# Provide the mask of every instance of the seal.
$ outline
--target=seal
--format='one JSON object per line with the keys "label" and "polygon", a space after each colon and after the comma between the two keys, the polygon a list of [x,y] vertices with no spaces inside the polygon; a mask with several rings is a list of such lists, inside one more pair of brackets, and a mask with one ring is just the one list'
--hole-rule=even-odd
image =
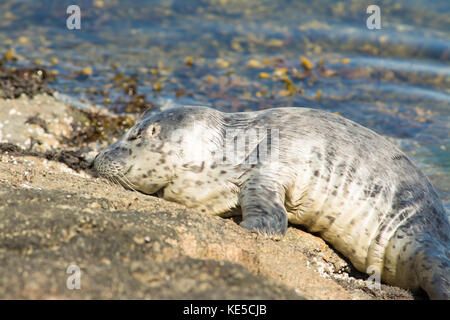
{"label": "seal", "polygon": [[100,175],[125,187],[148,194],[157,193],[160,197],[215,215],[228,216],[242,214],[241,227],[279,240],[287,230],[288,222],[301,225],[309,231],[318,234],[350,260],[357,270],[368,273],[376,272],[385,283],[410,289],[414,291],[424,289],[431,299],[450,299],[450,225],[441,201],[430,182],[405,154],[383,137],[356,123],[335,114],[308,108],[278,108],[253,112],[225,113],[206,107],[185,106],[154,114],[148,113],[117,141],[99,153],[94,160],[94,166]]}

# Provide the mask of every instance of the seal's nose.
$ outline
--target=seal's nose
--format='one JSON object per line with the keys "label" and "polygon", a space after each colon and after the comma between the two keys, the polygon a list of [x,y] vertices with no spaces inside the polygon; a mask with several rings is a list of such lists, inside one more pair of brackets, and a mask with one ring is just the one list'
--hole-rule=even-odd
{"label": "seal's nose", "polygon": [[95,166],[98,158],[100,154],[99,152],[95,157],[92,162],[92,165]]}
{"label": "seal's nose", "polygon": [[90,169],[96,169],[95,165],[96,163],[96,161],[100,153],[98,153],[92,161],[89,166]]}

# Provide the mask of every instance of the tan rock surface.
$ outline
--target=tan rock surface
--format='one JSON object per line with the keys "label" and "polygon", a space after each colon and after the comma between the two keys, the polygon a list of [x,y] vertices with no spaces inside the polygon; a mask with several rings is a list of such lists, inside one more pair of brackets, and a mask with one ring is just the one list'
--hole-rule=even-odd
{"label": "tan rock surface", "polygon": [[[89,172],[76,172],[62,163],[17,153],[3,152],[0,157],[0,298],[88,299],[93,298],[198,299],[413,299],[412,295],[405,290],[382,285],[381,290],[371,290],[364,280],[368,276],[359,274],[338,254],[321,239],[296,227],[289,227],[285,238],[281,241],[273,241],[248,232],[232,220],[203,214],[176,204],[111,185],[101,179],[92,177]],[[66,288],[67,267],[73,264],[81,267],[81,290],[70,290]],[[17,103],[14,108],[25,116],[29,105],[25,103],[23,111]],[[4,109],[2,115],[10,115]],[[15,132],[23,130],[15,126]],[[6,107],[0,100],[0,106]]]}

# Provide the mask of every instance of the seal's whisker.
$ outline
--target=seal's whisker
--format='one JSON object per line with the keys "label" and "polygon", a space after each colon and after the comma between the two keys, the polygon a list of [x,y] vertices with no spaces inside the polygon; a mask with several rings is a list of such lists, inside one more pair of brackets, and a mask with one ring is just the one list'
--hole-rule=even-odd
{"label": "seal's whisker", "polygon": [[129,180],[129,178],[122,174],[121,175],[122,179],[124,179],[127,183],[128,184],[134,188],[135,190],[137,187],[137,186]]}
{"label": "seal's whisker", "polygon": [[128,178],[127,180],[126,180],[128,185],[130,185],[131,189],[136,192],[137,192],[136,187],[137,189],[136,185],[132,184],[129,180]]}
{"label": "seal's whisker", "polygon": [[123,177],[122,180],[128,187],[134,191],[136,191],[136,186],[130,183],[129,180],[125,180]]}
{"label": "seal's whisker", "polygon": [[117,186],[122,186],[120,182],[118,181],[117,177],[113,177],[113,181],[112,179],[114,185]]}
{"label": "seal's whisker", "polygon": [[118,177],[118,180],[129,189],[133,190],[131,191],[136,191],[126,180],[121,177]]}
{"label": "seal's whisker", "polygon": [[111,181],[112,181],[114,185],[120,185],[118,186],[122,185],[117,181],[117,177],[111,177]]}
{"label": "seal's whisker", "polygon": [[110,187],[113,187],[115,183],[114,182],[111,177],[108,176],[107,179],[108,182]]}
{"label": "seal's whisker", "polygon": [[124,184],[130,189],[131,189],[131,190],[136,192],[135,188],[134,188],[130,185],[131,184],[127,182],[126,177],[121,174],[120,176],[117,176],[117,179]]}
{"label": "seal's whisker", "polygon": [[114,182],[113,182],[111,177],[108,177],[107,180],[108,180],[111,187],[114,185]]}
{"label": "seal's whisker", "polygon": [[105,181],[105,183],[109,186],[111,186],[111,182],[110,182],[108,177],[103,177],[103,179],[101,180]]}

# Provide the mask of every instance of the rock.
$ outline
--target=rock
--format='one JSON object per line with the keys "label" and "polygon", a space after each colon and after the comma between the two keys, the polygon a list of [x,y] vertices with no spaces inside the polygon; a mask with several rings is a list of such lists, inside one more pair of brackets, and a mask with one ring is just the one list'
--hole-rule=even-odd
{"label": "rock", "polygon": [[[25,125],[26,115],[1,111],[2,124],[6,119],[16,123],[15,127],[2,126],[3,137],[11,134],[0,149],[0,266],[0,299],[242,299],[414,299],[408,291],[383,285],[380,290],[371,290],[364,280],[368,276],[357,273],[348,262],[327,245],[323,240],[296,227],[289,227],[285,239],[277,242],[257,236],[240,227],[235,221],[200,213],[161,199],[126,190],[119,186],[109,184],[104,180],[93,177],[86,166],[75,166],[67,158],[67,147],[62,139],[54,151],[61,157],[48,157],[49,153],[41,152],[30,153],[16,145],[24,141],[26,128],[31,125],[41,127],[38,138],[46,134],[38,118]],[[56,133],[56,129],[51,129],[51,120],[53,110],[69,110],[48,95],[41,100],[54,107],[47,109],[34,100],[0,100],[0,105],[20,110],[17,106],[22,104],[40,110],[39,117],[47,122],[47,131]],[[67,282],[72,273],[66,273],[71,264],[80,269],[80,289],[68,289]]]}
{"label": "rock", "polygon": [[73,113],[67,105],[59,103],[52,96],[40,94],[32,99],[24,95],[17,99],[10,99],[0,100],[0,142],[7,142],[15,144],[24,149],[31,149],[34,145],[34,150],[43,151],[62,147],[61,141],[62,137],[69,138],[72,132],[71,125],[73,121]]}

